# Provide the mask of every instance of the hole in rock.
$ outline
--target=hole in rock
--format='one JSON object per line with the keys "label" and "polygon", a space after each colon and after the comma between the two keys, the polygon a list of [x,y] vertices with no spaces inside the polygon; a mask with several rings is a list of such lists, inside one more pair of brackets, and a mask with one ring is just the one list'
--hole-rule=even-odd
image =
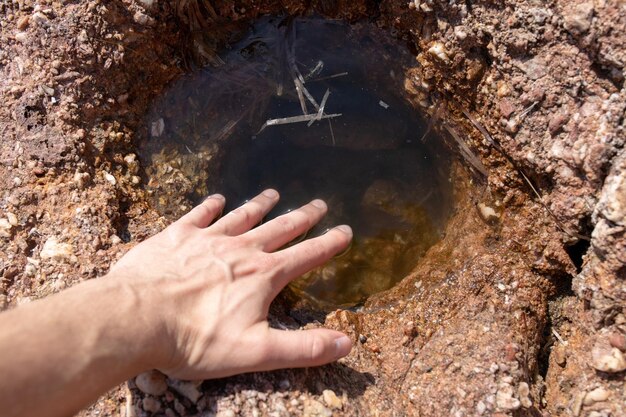
{"label": "hole in rock", "polygon": [[329,204],[329,212],[325,219],[308,233],[308,238],[320,235],[328,228],[345,222],[354,229],[354,242],[348,251],[293,283],[293,289],[323,309],[356,305],[375,293],[388,289],[408,274],[431,246],[438,241],[453,207],[450,155],[435,133],[423,140],[427,125],[405,97],[404,71],[416,62],[408,50],[376,26],[364,23],[352,24],[319,19],[262,18],[220,55],[223,65],[194,71],[175,82],[156,102],[148,114],[145,140],[141,151],[149,181],[148,188],[158,209],[165,214],[175,214],[185,203],[179,196],[198,204],[208,193],[220,192],[227,197],[229,210],[269,187],[277,188],[283,197],[265,222],[316,198],[322,198]]}

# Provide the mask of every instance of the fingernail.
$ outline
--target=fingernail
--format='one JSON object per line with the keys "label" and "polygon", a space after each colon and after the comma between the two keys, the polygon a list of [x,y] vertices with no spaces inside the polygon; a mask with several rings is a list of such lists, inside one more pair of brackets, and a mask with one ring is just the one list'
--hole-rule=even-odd
{"label": "fingernail", "polygon": [[351,342],[350,338],[344,335],[334,340],[335,344],[335,356],[337,359],[345,356],[349,354],[351,350],[352,346],[352,342]]}
{"label": "fingernail", "polygon": [[354,235],[353,234],[353,232],[350,226],[346,225],[340,225],[335,228],[350,236]]}
{"label": "fingernail", "polygon": [[263,191],[262,195],[268,198],[273,199],[277,198],[278,197],[278,193],[276,190],[270,189],[266,189],[268,190]]}
{"label": "fingernail", "polygon": [[225,197],[223,195],[219,194],[215,194],[208,196],[205,200],[205,201],[210,199],[225,200]]}
{"label": "fingernail", "polygon": [[311,203],[314,207],[321,209],[326,209],[327,207],[326,203],[322,200],[320,199],[318,199],[311,201]]}

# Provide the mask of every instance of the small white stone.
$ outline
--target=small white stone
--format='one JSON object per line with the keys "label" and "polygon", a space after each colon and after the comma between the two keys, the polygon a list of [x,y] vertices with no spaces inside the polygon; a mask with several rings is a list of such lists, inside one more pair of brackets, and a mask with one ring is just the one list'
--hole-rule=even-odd
{"label": "small white stone", "polygon": [[42,13],[40,12],[36,12],[31,16],[30,20],[34,22],[39,25],[46,27],[50,25],[49,18]]}
{"label": "small white stone", "polygon": [[496,394],[496,406],[504,410],[516,410],[520,408],[521,404],[519,400],[513,397],[513,387],[508,384],[504,384],[499,389]]}
{"label": "small white stone", "polygon": [[114,176],[109,173],[105,171],[104,173],[104,177],[110,184],[115,185],[116,185],[116,181],[117,182]]}
{"label": "small white stone", "polygon": [[610,397],[610,392],[602,388],[596,388],[586,394],[583,403],[586,405],[590,405],[594,403],[599,402],[605,401]]}
{"label": "small white stone", "polygon": [[592,351],[592,366],[596,369],[600,371],[612,373],[620,372],[626,369],[626,359],[621,351],[617,348],[613,347],[607,352],[600,351],[595,348]]}
{"label": "small white stone", "polygon": [[476,408],[477,414],[482,415],[486,410],[486,406],[484,402],[483,401],[479,401],[476,406]]}
{"label": "small white stone", "polygon": [[457,39],[459,40],[463,40],[467,38],[467,34],[464,27],[462,26],[456,26],[454,29],[454,33]]}
{"label": "small white stone", "polygon": [[55,237],[51,237],[46,240],[43,246],[40,253],[40,257],[43,259],[63,259],[71,257],[73,254],[73,249],[71,244],[59,242]]}
{"label": "small white stone", "polygon": [[159,412],[161,408],[161,404],[159,400],[155,399],[154,397],[150,397],[148,396],[143,399],[142,403],[142,407],[144,411],[155,413]]}
{"label": "small white stone", "polygon": [[118,244],[122,242],[122,239],[118,236],[114,234],[110,237],[111,244],[114,245]]}
{"label": "small white stone", "polygon": [[74,175],[73,180],[77,187],[80,189],[84,188],[85,184],[89,180],[90,176],[88,173],[82,173],[78,171],[76,171]]}
{"label": "small white stone", "polygon": [[9,231],[12,227],[12,226],[8,219],[4,218],[0,218],[0,230]]}
{"label": "small white stone", "polygon": [[530,393],[530,390],[528,384],[525,382],[521,382],[518,387],[518,393],[520,397],[528,397]]}
{"label": "small white stone", "polygon": [[483,203],[479,203],[477,206],[481,217],[483,218],[483,220],[489,223],[496,221],[500,218],[494,209],[488,206]]}
{"label": "small white stone", "polygon": [[152,370],[138,375],[135,379],[135,382],[139,390],[140,390],[146,394],[157,396],[164,394],[167,390],[167,386],[166,379],[165,375],[155,370]]}
{"label": "small white stone", "polygon": [[330,390],[324,390],[322,394],[323,395],[323,399],[326,405],[329,407],[336,409],[341,409],[343,406],[342,400],[338,398],[334,391]]}
{"label": "small white stone", "polygon": [[133,165],[136,161],[136,155],[131,153],[131,154],[126,155],[124,158],[125,163],[128,165]]}
{"label": "small white stone", "polygon": [[192,403],[196,404],[201,396],[202,395],[193,382],[187,381],[174,380],[170,379],[168,382],[172,389],[173,389],[180,394],[189,399]]}
{"label": "small white stone", "polygon": [[18,219],[16,215],[14,213],[8,212],[7,215],[7,219],[10,225],[16,227],[14,226],[18,226]]}
{"label": "small white stone", "polygon": [[428,53],[444,62],[448,62],[449,58],[445,50],[443,43],[439,42],[434,42],[432,46],[428,49]]}

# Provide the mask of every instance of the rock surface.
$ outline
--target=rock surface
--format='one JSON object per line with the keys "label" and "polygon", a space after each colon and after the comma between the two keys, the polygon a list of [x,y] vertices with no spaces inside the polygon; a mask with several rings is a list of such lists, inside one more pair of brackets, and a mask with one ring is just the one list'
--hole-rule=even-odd
{"label": "rock surface", "polygon": [[[425,415],[625,415],[624,372],[626,225],[626,154],[624,150],[624,82],[626,15],[622,1],[489,2],[371,1],[338,2],[266,1],[213,2],[215,13],[228,22],[211,31],[191,31],[189,14],[178,15],[169,1],[37,1],[0,3],[0,131],[4,132],[0,147],[0,310],[41,298],[86,279],[104,275],[111,264],[136,243],[157,232],[191,205],[184,195],[196,185],[171,164],[149,181],[169,180],[179,195],[164,197],[175,212],[162,214],[149,205],[139,163],[130,157],[143,137],[166,134],[166,122],[146,126],[143,117],[147,106],[168,83],[186,70],[177,64],[196,59],[210,61],[216,38],[226,38],[239,22],[265,14],[300,14],[309,12],[352,21],[367,16],[397,35],[416,55],[415,66],[404,73],[408,98],[419,109],[450,125],[489,173],[480,192],[466,184],[445,235],[408,277],[391,290],[369,300],[360,311],[338,311],[325,318],[325,325],[347,332],[356,345],[350,357],[323,368],[246,375],[203,383],[194,390],[169,390],[164,376],[149,372],[129,383],[130,394],[121,386],[81,413],[85,415],[119,415],[120,401],[125,415]],[[298,308],[286,295],[272,309],[274,321],[298,328]],[[498,213],[498,222],[484,223],[475,207],[480,202]],[[198,156],[185,156],[207,170],[217,150]],[[324,390],[333,390],[342,408],[332,408],[333,400]],[[520,172],[524,173],[542,197],[538,199]]]}

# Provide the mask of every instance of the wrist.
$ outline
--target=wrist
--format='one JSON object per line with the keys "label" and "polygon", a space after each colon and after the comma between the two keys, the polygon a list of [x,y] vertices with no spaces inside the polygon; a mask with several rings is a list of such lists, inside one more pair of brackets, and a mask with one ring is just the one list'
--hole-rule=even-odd
{"label": "wrist", "polygon": [[153,282],[144,282],[132,279],[122,271],[114,271],[99,279],[107,295],[113,302],[116,312],[111,324],[117,327],[114,332],[114,338],[127,347],[127,353],[132,361],[132,368],[137,372],[158,368],[170,360],[171,350],[168,346],[167,341],[168,328],[162,317],[164,300],[160,300],[162,294],[155,286]]}

